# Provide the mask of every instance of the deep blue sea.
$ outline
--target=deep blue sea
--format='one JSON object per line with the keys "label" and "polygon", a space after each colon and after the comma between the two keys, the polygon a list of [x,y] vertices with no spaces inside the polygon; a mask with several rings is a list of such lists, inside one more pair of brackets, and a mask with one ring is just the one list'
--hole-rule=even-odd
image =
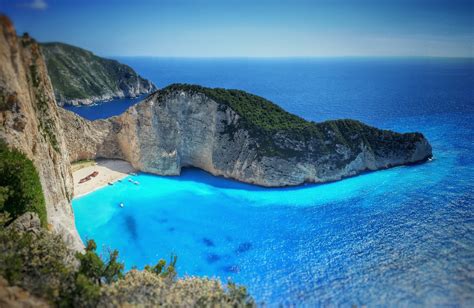
{"label": "deep blue sea", "polygon": [[[271,306],[290,304],[309,306],[348,306],[352,304],[374,306],[474,306],[474,60],[455,59],[213,59],[120,58],[160,87],[176,82],[195,83],[207,86],[243,89],[270,99],[284,108],[309,120],[318,121],[339,118],[354,118],[379,127],[403,132],[421,131],[431,142],[435,159],[428,163],[369,173],[334,183],[279,189],[265,189],[211,176],[202,171],[188,168],[180,177],[165,177],[143,174],[132,177],[141,182],[139,186],[124,181],[72,200],[77,226],[82,239],[94,238],[100,248],[118,249],[127,269],[153,263],[174,253],[178,255],[179,276],[194,275],[227,278],[246,285],[253,296]],[[87,118],[98,118],[122,112],[129,102],[120,107],[110,103],[95,107],[73,108]]]}

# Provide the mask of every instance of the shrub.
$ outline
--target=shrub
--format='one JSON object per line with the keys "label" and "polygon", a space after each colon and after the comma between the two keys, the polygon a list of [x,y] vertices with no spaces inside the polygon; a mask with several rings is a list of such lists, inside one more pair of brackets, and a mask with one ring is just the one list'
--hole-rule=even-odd
{"label": "shrub", "polygon": [[47,222],[46,209],[44,197],[39,176],[37,171],[32,162],[23,154],[16,150],[11,150],[2,142],[0,142],[0,212],[6,212],[10,213],[12,219],[17,217],[28,211],[37,213],[43,226],[46,226]]}
{"label": "shrub", "polygon": [[73,256],[67,248],[59,236],[51,234],[45,230],[37,230],[38,234],[28,233],[20,233],[11,228],[5,228],[6,222],[10,220],[7,214],[0,214],[0,275],[7,279],[10,284],[18,285],[26,289],[31,293],[42,297],[46,297],[52,300],[59,300],[66,289],[72,289],[71,283],[73,276],[72,264],[70,262]]}

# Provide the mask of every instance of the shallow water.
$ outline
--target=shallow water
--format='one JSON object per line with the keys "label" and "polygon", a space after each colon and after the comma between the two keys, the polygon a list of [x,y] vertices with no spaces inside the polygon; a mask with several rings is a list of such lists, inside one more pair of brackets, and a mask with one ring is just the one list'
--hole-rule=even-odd
{"label": "shallow water", "polygon": [[[164,177],[142,174],[132,177],[142,183],[137,187],[126,180],[72,201],[78,229],[82,239],[94,238],[99,246],[118,249],[127,269],[153,263],[174,253],[178,254],[178,274],[184,275],[217,276],[225,280],[229,277],[246,285],[257,300],[268,304],[289,303],[312,305],[348,305],[352,304],[417,306],[438,305],[474,306],[474,141],[473,91],[468,87],[462,92],[427,87],[425,97],[429,103],[395,116],[396,108],[391,105],[397,100],[392,96],[384,106],[384,97],[372,112],[358,105],[353,110],[361,109],[360,117],[373,124],[388,129],[423,132],[432,144],[435,158],[432,162],[370,173],[329,184],[277,189],[265,189],[211,176],[196,169],[184,170],[181,177]],[[298,105],[294,109],[306,110],[305,117],[331,117],[327,112],[319,114],[313,109]],[[448,112],[443,104],[445,95],[456,97],[457,107]],[[383,108],[394,112],[392,117],[383,117]],[[400,91],[406,94],[406,87],[400,86]],[[436,91],[446,93],[436,97]],[[340,112],[350,112],[349,107]]]}

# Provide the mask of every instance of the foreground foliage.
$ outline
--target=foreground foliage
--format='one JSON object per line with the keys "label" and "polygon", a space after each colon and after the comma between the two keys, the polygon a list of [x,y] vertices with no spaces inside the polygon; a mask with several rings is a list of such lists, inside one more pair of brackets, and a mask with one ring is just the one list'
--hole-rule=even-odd
{"label": "foreground foliage", "polygon": [[105,262],[96,252],[96,243],[90,239],[84,252],[74,254],[68,249],[60,238],[43,229],[32,232],[19,232],[10,227],[6,227],[6,223],[11,220],[3,213],[0,217],[0,276],[4,277],[11,285],[18,285],[34,295],[42,297],[57,307],[111,307],[127,305],[137,305],[154,306],[158,305],[173,306],[205,306],[250,307],[255,305],[245,288],[231,283],[224,288],[218,280],[190,277],[176,280],[175,264],[177,259],[173,256],[170,263],[161,260],[154,266],[149,266],[143,271],[133,270],[123,275],[123,263],[118,262],[118,251],[109,251]]}
{"label": "foreground foliage", "polygon": [[244,287],[238,286],[230,282],[224,288],[219,280],[204,278],[189,277],[170,282],[169,280],[156,275],[153,272],[132,270],[122,279],[113,284],[103,287],[103,295],[100,301],[100,306],[110,307],[114,307],[118,305],[158,306],[175,307],[191,307],[195,306],[202,307],[251,307],[256,306]]}

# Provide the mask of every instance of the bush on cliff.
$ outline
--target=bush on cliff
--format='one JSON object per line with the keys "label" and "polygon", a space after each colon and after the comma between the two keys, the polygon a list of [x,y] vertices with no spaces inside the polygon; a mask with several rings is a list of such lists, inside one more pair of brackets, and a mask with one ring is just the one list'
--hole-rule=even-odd
{"label": "bush on cliff", "polygon": [[38,173],[32,162],[23,154],[16,150],[10,150],[4,143],[0,141],[0,212],[6,212],[10,213],[12,219],[17,217],[28,211],[37,213],[43,226],[46,226],[47,220],[45,202]]}

